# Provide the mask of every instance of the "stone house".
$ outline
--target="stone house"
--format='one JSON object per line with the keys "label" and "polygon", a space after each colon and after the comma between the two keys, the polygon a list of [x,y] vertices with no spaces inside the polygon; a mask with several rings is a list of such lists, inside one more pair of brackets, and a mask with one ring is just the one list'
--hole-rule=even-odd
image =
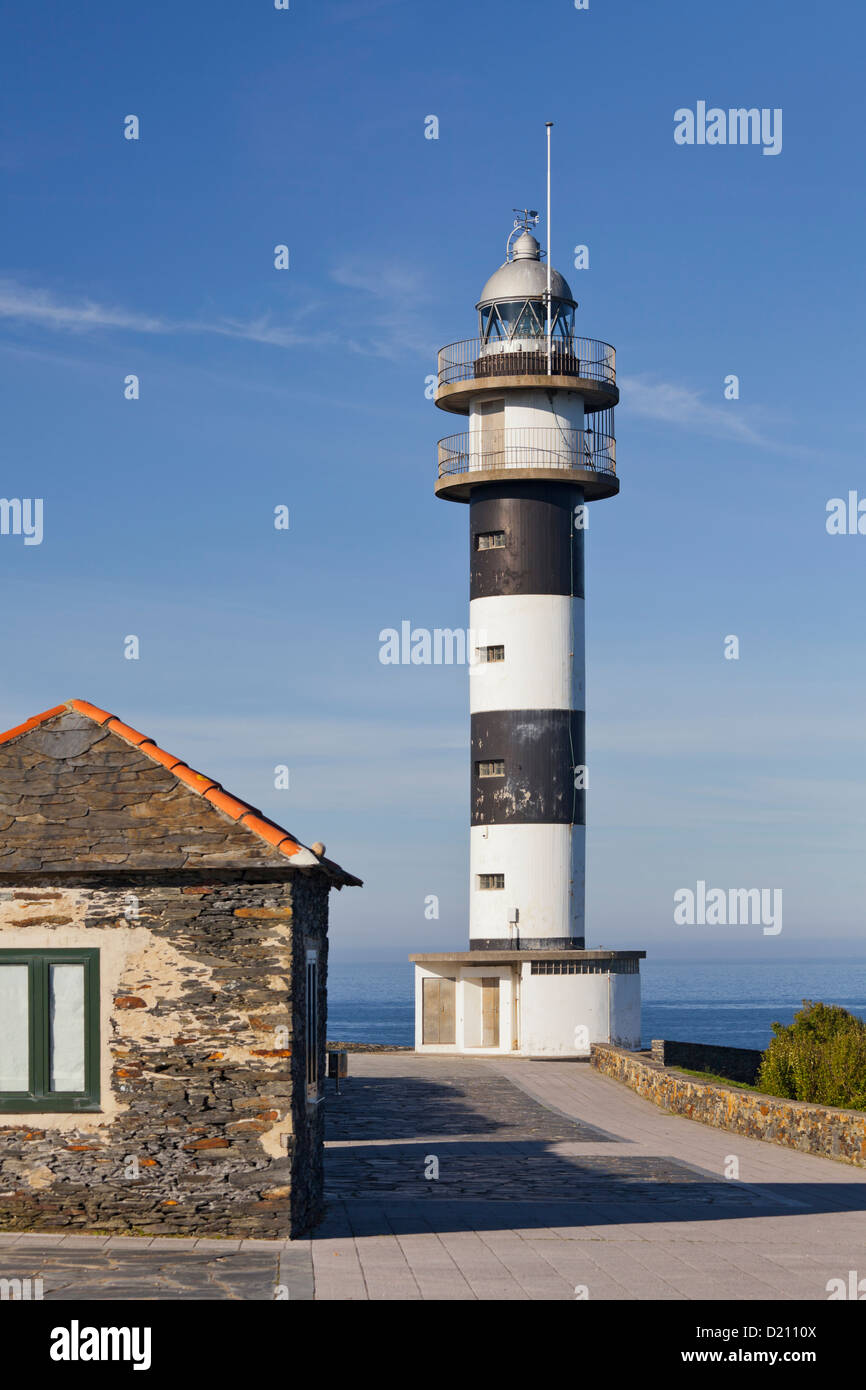
{"label": "stone house", "polygon": [[84,701],[71,700],[0,736],[0,1229],[78,1229],[83,1231],[281,1238],[309,1231],[321,1214],[328,910],[330,890],[360,881],[265,817],[122,721]]}

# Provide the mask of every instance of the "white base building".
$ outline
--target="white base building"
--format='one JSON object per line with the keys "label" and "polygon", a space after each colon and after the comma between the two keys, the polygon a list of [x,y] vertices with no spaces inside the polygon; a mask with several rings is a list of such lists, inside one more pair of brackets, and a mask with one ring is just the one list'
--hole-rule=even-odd
{"label": "white base building", "polygon": [[641,1010],[639,961],[646,952],[584,951],[530,951],[516,950],[413,955],[415,967],[416,1051],[587,1057],[593,1042],[610,1042],[634,1049],[641,1045]]}

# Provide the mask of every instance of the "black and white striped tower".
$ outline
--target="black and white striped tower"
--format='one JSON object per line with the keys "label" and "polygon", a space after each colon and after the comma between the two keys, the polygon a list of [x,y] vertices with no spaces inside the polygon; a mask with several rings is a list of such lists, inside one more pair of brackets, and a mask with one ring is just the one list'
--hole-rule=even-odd
{"label": "black and white striped tower", "polygon": [[516,219],[506,246],[506,260],[486,283],[478,304],[479,337],[452,345],[440,352],[436,406],[468,417],[468,431],[440,440],[437,496],[470,504],[470,632],[477,659],[470,669],[471,749],[471,857],[470,946],[473,951],[584,949],[585,806],[584,537],[587,503],[617,494],[613,409],[618,400],[614,351],[608,344],[574,335],[575,300],[564,277],[549,266],[531,229],[538,215],[527,210]]}

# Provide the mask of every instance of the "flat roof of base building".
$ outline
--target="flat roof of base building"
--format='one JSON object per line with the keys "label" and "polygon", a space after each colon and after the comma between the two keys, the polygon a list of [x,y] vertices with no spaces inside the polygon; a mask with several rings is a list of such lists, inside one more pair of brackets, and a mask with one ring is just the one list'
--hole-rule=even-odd
{"label": "flat roof of base building", "polygon": [[500,964],[524,961],[563,960],[605,960],[646,958],[646,950],[606,950],[602,949],[580,950],[565,949],[543,950],[497,950],[478,949],[462,952],[413,954],[409,956],[410,962],[418,964],[451,963]]}

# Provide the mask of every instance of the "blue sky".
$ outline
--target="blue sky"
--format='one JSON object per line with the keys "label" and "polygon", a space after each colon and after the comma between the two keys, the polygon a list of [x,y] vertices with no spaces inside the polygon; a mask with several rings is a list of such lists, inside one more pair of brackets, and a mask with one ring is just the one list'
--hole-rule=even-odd
{"label": "blue sky", "polygon": [[[862,5],[766,0],[711,5],[509,0],[293,0],[287,12],[264,0],[72,6],[55,3],[6,11],[0,88],[2,497],[44,498],[44,543],[0,535],[1,727],[75,695],[109,708],[366,879],[335,901],[332,938],[343,957],[465,946],[468,884],[468,694],[465,668],[381,666],[378,633],[387,626],[456,627],[467,624],[467,510],[433,498],[435,441],[458,427],[424,398],[437,347],[474,334],[477,293],[501,260],[514,206],[544,207],[544,120],[555,121],[553,258],[579,298],[578,331],[616,345],[623,402],[616,415],[621,496],[592,507],[588,546],[588,943],[746,958],[849,952],[862,939],[866,878],[864,536],[828,536],[827,500],[866,488],[862,411],[864,264]],[[672,894],[701,879],[712,886],[783,888],[784,929],[675,927]],[[783,109],[783,151],[674,144],[674,111],[697,104]],[[572,270],[574,245],[590,246],[590,269]],[[290,531],[273,530],[273,507],[290,507]],[[274,765],[290,766],[290,790],[273,789]],[[723,660],[725,635],[739,635],[740,661]],[[292,268],[274,270],[273,247],[288,244]],[[140,140],[122,138],[127,114],[140,117]],[[123,399],[127,374],[140,376],[140,400]],[[727,374],[740,377],[740,400],[723,399]],[[123,658],[126,635],[140,637],[140,660]],[[440,920],[424,920],[428,894],[440,897]],[[439,140],[423,138],[429,114],[439,117]]]}

